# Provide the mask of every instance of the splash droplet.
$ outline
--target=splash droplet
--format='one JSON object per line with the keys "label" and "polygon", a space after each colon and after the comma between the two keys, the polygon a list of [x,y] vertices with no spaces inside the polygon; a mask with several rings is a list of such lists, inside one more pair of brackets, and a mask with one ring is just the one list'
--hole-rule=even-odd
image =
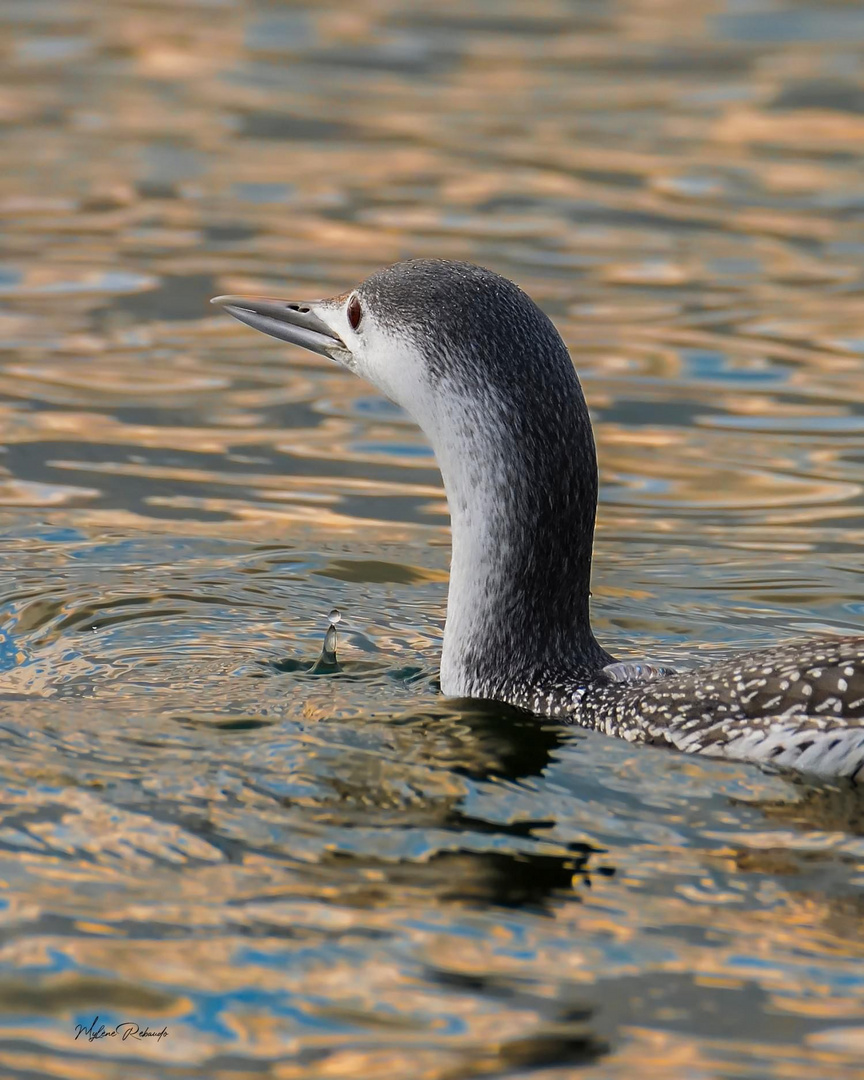
{"label": "splash droplet", "polygon": [[340,670],[336,653],[338,641],[336,627],[342,617],[341,611],[336,608],[332,608],[328,616],[329,624],[325,636],[321,653],[317,661],[309,670],[311,674],[322,674],[335,672]]}

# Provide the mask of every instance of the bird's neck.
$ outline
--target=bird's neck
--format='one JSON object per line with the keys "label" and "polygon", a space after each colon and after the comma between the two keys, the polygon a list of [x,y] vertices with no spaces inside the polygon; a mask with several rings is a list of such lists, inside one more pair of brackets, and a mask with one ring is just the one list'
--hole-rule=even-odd
{"label": "bird's neck", "polygon": [[578,380],[568,359],[565,374],[551,386],[530,394],[530,389],[467,395],[452,391],[441,396],[448,407],[428,429],[442,473],[452,520],[452,564],[441,670],[441,690],[449,696],[508,697],[515,688],[577,670],[594,671],[611,660],[594,639],[589,620],[590,572],[597,493],[596,457],[590,422]]}

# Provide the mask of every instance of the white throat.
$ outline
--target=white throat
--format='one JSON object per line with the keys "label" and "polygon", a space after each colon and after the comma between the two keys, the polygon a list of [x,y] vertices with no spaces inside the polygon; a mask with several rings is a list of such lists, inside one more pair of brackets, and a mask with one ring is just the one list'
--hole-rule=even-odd
{"label": "white throat", "polygon": [[451,516],[452,548],[448,605],[440,673],[442,693],[449,696],[482,696],[485,687],[478,686],[473,657],[483,648],[497,620],[505,616],[502,609],[507,590],[508,514],[506,451],[504,442],[494,428],[488,406],[479,414],[477,401],[467,402],[451,391],[445,393],[446,409],[440,410],[435,432],[430,434],[444,483]]}

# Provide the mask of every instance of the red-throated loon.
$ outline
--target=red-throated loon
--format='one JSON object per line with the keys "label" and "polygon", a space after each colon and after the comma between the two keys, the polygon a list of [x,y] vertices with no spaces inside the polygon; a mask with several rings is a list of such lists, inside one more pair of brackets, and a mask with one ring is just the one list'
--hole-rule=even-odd
{"label": "red-throated loon", "polygon": [[379,270],[354,290],[332,299],[301,303],[258,297],[224,296],[212,300],[237,319],[268,334],[324,355],[368,380],[412,416],[430,439],[442,473],[452,520],[452,561],[440,677],[444,695],[493,699],[628,739],[671,746],[684,751],[776,764],[825,775],[864,779],[864,637],[836,637],[756,651],[685,672],[614,660],[596,640],[589,621],[589,584],[597,494],[597,467],[592,429],[581,387],[565,345],[548,317],[512,281],[472,264],[442,260],[413,260]]}

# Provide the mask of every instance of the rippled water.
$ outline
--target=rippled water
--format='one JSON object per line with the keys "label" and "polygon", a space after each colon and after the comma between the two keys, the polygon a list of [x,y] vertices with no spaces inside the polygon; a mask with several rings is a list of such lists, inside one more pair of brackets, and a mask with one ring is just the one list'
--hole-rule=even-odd
{"label": "rippled water", "polygon": [[[688,661],[791,636],[864,627],[864,195],[864,6],[837,0],[590,0],[280,3],[270,0],[5,0],[0,7],[0,737],[0,1060],[8,1077],[458,1079],[472,1076],[684,1080],[859,1076],[864,1060],[864,795],[575,733],[496,707],[458,707],[435,694],[450,538],[442,487],[426,441],[400,412],[336,367],[246,330],[205,304],[217,292],[333,295],[399,256],[437,255],[477,260],[517,280],[550,311],[569,343],[595,417],[603,478],[593,602],[599,636],[616,653]],[[340,675],[309,675],[332,606],[340,607]],[[168,1031],[163,1039],[75,1038],[96,1017]]]}

